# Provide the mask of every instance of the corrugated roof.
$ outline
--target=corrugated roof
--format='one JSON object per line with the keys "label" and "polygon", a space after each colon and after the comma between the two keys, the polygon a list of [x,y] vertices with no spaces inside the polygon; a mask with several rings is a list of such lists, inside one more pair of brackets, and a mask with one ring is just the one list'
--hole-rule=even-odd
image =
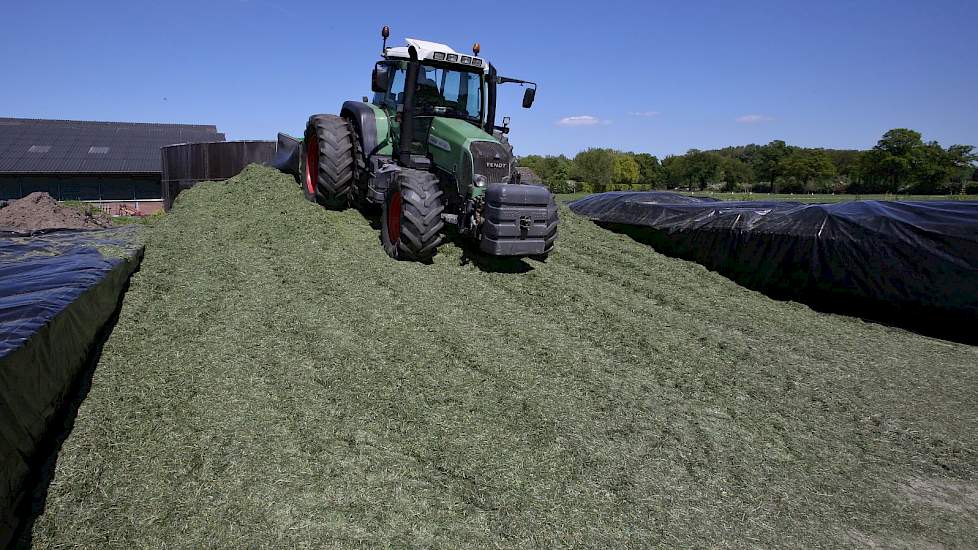
{"label": "corrugated roof", "polygon": [[0,173],[161,173],[161,147],[181,143],[225,141],[225,136],[213,125],[201,125],[57,120],[6,118],[0,117]]}

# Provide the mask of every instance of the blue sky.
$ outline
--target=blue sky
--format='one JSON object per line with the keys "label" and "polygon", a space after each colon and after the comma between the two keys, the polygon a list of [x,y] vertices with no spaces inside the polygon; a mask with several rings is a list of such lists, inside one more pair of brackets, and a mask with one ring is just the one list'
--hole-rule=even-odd
{"label": "blue sky", "polygon": [[498,113],[512,116],[512,139],[518,154],[573,153],[592,145],[665,155],[780,138],[797,145],[848,148],[870,148],[886,129],[909,126],[944,144],[978,144],[978,64],[975,59],[978,0],[770,2],[591,2],[587,8],[572,2],[374,3],[313,1],[209,0],[47,2],[7,0],[0,4],[4,30],[0,35],[0,116],[215,124],[232,139],[273,139],[277,130],[299,135],[310,113],[337,112],[343,101],[369,94],[369,73],[381,47],[379,28],[390,24],[394,46],[408,36],[448,43],[461,51],[480,41],[483,56],[496,64],[502,74],[537,81],[540,87],[532,110],[520,109],[520,88],[504,86]]}

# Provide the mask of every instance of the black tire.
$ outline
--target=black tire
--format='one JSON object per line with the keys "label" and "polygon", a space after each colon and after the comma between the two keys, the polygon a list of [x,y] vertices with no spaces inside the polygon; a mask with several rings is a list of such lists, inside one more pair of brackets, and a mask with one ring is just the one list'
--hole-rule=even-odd
{"label": "black tire", "polygon": [[329,208],[342,209],[348,206],[355,175],[355,166],[354,145],[355,135],[349,122],[341,117],[327,114],[310,116],[305,135],[305,144],[306,148],[304,192],[308,198],[312,192],[320,203]]}
{"label": "black tire", "polygon": [[[366,161],[361,148],[361,138],[355,133],[353,143],[354,167],[354,178],[350,195],[350,202],[353,207],[365,213],[375,213],[378,209],[378,205],[369,201],[367,197],[368,184],[370,175],[366,168]],[[356,127],[351,120],[350,125],[356,132]]]}
{"label": "black tire", "polygon": [[381,238],[384,248],[388,255],[397,260],[426,261],[432,257],[442,240],[441,230],[444,224],[441,217],[444,207],[438,177],[428,172],[411,169],[401,169],[388,187],[382,210],[381,221]]}

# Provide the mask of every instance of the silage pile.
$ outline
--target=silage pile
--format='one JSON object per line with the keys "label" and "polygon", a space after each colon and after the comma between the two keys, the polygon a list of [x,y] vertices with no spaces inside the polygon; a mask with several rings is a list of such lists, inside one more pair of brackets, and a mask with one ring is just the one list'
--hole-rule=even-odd
{"label": "silage pile", "polygon": [[610,233],[563,209],[557,249],[548,261],[488,261],[460,243],[447,242],[430,265],[392,261],[381,248],[373,222],[355,211],[331,212],[306,201],[291,177],[255,165],[226,182],[201,184],[180,194],[174,209],[149,231],[145,261],[133,281],[58,465],[33,536],[36,547],[130,548],[134,547],[713,548],[833,548],[859,545],[978,547],[978,510],[966,501],[922,494],[921,487],[973,488],[978,475],[978,353],[976,349],[769,299],[690,262],[668,258],[622,235]]}
{"label": "silage pile", "polygon": [[5,229],[18,231],[34,231],[60,229],[97,229],[113,226],[110,216],[103,212],[93,209],[82,210],[61,205],[47,193],[41,192],[34,192],[21,199],[14,201],[0,210],[0,230]]}

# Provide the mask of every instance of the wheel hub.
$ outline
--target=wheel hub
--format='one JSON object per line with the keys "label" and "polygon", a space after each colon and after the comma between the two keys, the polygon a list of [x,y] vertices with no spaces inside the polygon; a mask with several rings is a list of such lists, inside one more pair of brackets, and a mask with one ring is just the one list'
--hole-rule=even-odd
{"label": "wheel hub", "polygon": [[306,151],[305,176],[305,184],[308,192],[314,196],[318,177],[318,154],[319,152],[317,136],[313,133],[308,140]]}
{"label": "wheel hub", "polygon": [[400,222],[402,201],[400,192],[395,192],[392,197],[387,212],[387,227],[388,237],[391,243],[395,243],[399,240],[400,234]]}

